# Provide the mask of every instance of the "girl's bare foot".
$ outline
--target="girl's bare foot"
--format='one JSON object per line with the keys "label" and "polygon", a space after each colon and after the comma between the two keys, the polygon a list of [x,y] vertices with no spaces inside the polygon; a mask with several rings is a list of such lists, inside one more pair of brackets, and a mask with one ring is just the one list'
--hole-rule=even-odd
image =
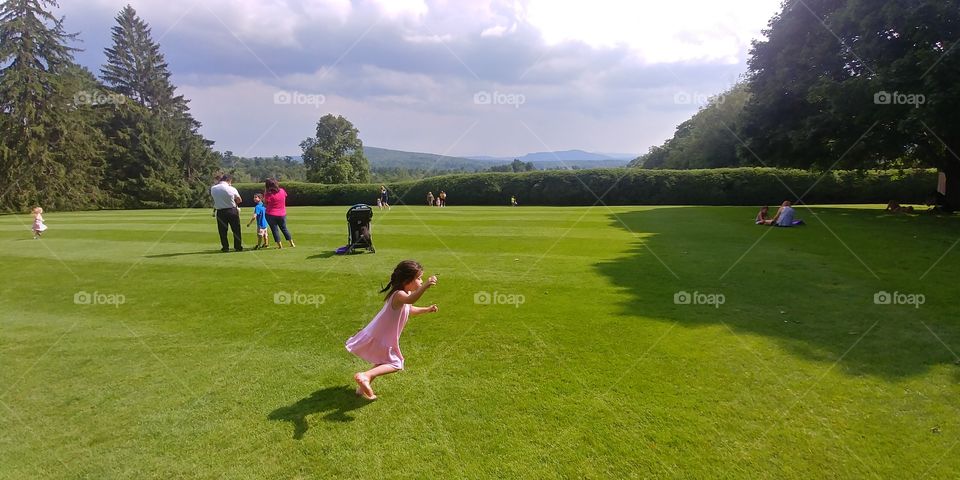
{"label": "girl's bare foot", "polygon": [[290,247],[295,248],[296,246],[292,240],[289,242],[290,246]]}
{"label": "girl's bare foot", "polygon": [[371,400],[376,398],[371,386],[369,378],[363,373],[358,373],[353,376],[355,380],[358,385],[358,390],[364,398]]}

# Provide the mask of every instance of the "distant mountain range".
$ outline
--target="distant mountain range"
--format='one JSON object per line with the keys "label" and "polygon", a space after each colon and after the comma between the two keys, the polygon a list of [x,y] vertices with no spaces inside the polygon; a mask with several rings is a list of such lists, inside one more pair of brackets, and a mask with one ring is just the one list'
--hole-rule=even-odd
{"label": "distant mountain range", "polygon": [[[537,169],[621,167],[638,156],[634,154],[614,153],[595,153],[578,150],[572,150],[553,152],[538,152],[509,157],[478,156],[460,157],[418,152],[411,152],[366,146],[364,146],[364,153],[368,160],[372,169],[389,169],[400,168],[440,172],[451,171],[483,171],[491,167],[510,163],[515,159],[525,162],[532,162]],[[290,157],[296,161],[303,161],[300,155]]]}
{"label": "distant mountain range", "polygon": [[606,154],[604,153],[594,153],[581,150],[565,150],[567,151],[545,152],[541,152],[529,153],[521,156],[503,157],[479,156],[470,156],[465,158],[480,160],[495,161],[503,161],[510,162],[514,159],[518,159],[524,162],[571,162],[594,161],[621,161],[628,162],[639,156],[635,154],[615,153]]}

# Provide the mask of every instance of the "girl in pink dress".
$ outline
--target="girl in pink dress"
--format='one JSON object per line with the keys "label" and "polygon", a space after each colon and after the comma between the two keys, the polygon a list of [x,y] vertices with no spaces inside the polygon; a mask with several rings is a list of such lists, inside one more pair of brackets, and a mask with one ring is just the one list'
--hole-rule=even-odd
{"label": "girl in pink dress", "polygon": [[388,291],[383,307],[369,324],[346,342],[346,349],[352,353],[374,365],[372,369],[354,374],[354,379],[358,385],[357,394],[371,400],[377,399],[370,384],[378,376],[395,372],[404,369],[404,358],[399,347],[399,338],[409,317],[439,311],[436,304],[426,307],[418,307],[413,305],[426,291],[437,282],[436,276],[429,277],[425,284],[422,279],[423,268],[417,261],[407,260],[399,263],[392,273],[389,285],[380,292]]}
{"label": "girl in pink dress", "polygon": [[42,214],[44,210],[40,207],[35,207],[32,212],[34,218],[34,222],[32,228],[34,235],[33,239],[39,239],[44,231],[47,229]]}

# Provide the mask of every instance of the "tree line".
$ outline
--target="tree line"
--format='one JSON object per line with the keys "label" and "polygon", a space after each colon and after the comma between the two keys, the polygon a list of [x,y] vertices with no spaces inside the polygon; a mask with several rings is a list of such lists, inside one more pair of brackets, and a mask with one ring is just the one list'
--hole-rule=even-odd
{"label": "tree line", "polygon": [[960,0],[787,0],[764,32],[765,39],[753,41],[745,78],[725,93],[713,98],[689,120],[679,125],[673,137],[630,164],[647,168],[710,168],[732,166],[769,166],[826,169],[836,168],[853,169],[936,167],[945,174],[947,201],[953,208],[960,207],[960,126],[953,118],[960,104],[960,48],[954,48],[960,41]]}
{"label": "tree line", "polygon": [[284,180],[329,183],[364,183],[372,178],[356,128],[342,116],[325,115],[317,123],[316,136],[303,141],[303,164],[286,158],[237,158],[229,151],[219,154],[199,132],[201,125],[190,113],[189,100],[177,94],[168,65],[148,25],[129,4],[117,14],[111,32],[112,44],[104,50],[104,61],[97,75],[75,61],[76,48],[70,45],[79,35],[65,30],[64,21],[50,12],[59,5],[56,0],[8,0],[0,4],[0,211],[23,211],[38,205],[52,209],[187,207],[207,204],[209,187],[221,173],[231,172],[242,181],[260,181],[272,177]]}
{"label": "tree line", "polygon": [[79,50],[68,44],[78,36],[65,31],[63,18],[54,17],[50,10],[58,6],[54,0],[9,0],[0,5],[0,193],[0,209],[21,211],[33,205],[65,209],[105,206],[134,208],[164,206],[189,206],[205,193],[214,172],[220,168],[220,158],[211,148],[212,143],[197,133],[200,125],[189,113],[188,100],[176,93],[168,66],[148,26],[129,5],[118,13],[112,32],[112,45],[104,50],[104,61],[98,76],[76,63],[73,54]]}

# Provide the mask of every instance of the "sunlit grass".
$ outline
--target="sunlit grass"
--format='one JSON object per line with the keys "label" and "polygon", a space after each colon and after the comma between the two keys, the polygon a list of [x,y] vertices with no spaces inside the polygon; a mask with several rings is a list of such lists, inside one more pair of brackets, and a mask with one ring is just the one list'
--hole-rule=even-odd
{"label": "sunlit grass", "polygon": [[[798,209],[808,226],[789,230],[753,226],[754,209],[737,207],[452,208],[398,207],[374,215],[375,254],[331,256],[346,241],[345,208],[291,208],[288,220],[298,248],[222,254],[208,209],[188,210],[44,213],[50,228],[42,240],[31,240],[28,216],[0,216],[1,258],[8,274],[0,305],[0,478],[386,478],[855,477],[953,477],[960,468],[960,364],[960,328],[955,313],[959,222],[953,217],[887,215],[875,206]],[[440,313],[412,319],[401,339],[408,370],[376,381],[379,400],[369,404],[354,397],[351,374],[365,365],[345,351],[342,343],[375,315],[383,300],[378,291],[398,261],[413,257],[441,279],[420,303],[439,303]],[[876,305],[873,296],[881,291],[923,295],[923,305]],[[721,305],[677,305],[673,299],[680,291],[723,300]],[[303,304],[275,304],[275,295],[286,293]],[[247,246],[254,245],[254,229],[245,229]],[[486,297],[514,304],[477,304]]]}

